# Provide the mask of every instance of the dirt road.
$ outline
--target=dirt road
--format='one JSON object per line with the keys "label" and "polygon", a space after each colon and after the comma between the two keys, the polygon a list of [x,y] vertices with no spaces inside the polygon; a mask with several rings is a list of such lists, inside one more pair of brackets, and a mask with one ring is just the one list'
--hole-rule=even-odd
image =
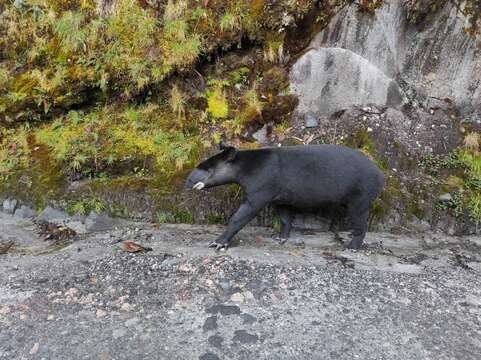
{"label": "dirt road", "polygon": [[[481,238],[450,238],[429,234],[423,238],[369,233],[367,248],[358,252],[346,251],[327,234],[294,234],[306,243],[305,249],[291,243],[281,246],[270,239],[270,229],[248,228],[238,236],[238,244],[226,252],[216,253],[205,246],[223,229],[216,226],[204,226],[130,224],[113,231],[83,235],[62,248],[36,238],[35,229],[31,223],[0,216],[3,239],[19,242],[10,252],[0,256],[0,359],[331,359],[479,359],[481,346]],[[122,252],[119,241],[132,240],[152,248],[150,252],[134,254]]]}

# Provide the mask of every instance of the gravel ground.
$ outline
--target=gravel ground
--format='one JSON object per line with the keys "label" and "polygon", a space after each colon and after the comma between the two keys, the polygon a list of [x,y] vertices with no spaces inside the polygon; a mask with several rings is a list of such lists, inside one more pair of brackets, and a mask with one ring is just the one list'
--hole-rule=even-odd
{"label": "gravel ground", "polygon": [[[203,226],[133,224],[108,232],[84,235],[62,247],[36,239],[34,230],[25,223],[0,218],[3,238],[18,239],[20,246],[0,257],[0,359],[335,359],[480,359],[481,348],[481,238],[446,238],[435,234],[413,237],[368,233],[366,249],[356,252],[343,250],[330,234],[295,234],[307,244],[303,249],[290,242],[284,246],[276,245],[268,229],[248,228],[239,234],[237,244],[226,252],[217,253],[206,247],[223,229],[217,226]],[[144,253],[129,253],[121,251],[122,240],[133,240],[154,250]]]}

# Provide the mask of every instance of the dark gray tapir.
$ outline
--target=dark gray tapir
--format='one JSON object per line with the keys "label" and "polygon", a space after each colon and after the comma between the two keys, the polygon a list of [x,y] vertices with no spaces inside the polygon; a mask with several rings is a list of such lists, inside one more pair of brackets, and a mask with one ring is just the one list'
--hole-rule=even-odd
{"label": "dark gray tapir", "polygon": [[245,191],[245,200],[229,220],[226,231],[208,246],[218,249],[226,248],[234,235],[256,216],[260,210],[270,203],[274,206],[282,222],[282,227],[280,237],[282,242],[289,237],[293,217],[296,209],[311,209],[344,206],[351,221],[352,229],[352,239],[347,247],[353,249],[360,249],[367,230],[369,209],[371,204],[380,194],[384,185],[384,175],[376,165],[359,151],[347,147],[332,145],[312,145],[265,148],[254,150],[240,150],[220,143],[221,152],[200,163],[190,174],[185,183],[185,188],[200,190],[221,185],[235,183],[239,184]]}

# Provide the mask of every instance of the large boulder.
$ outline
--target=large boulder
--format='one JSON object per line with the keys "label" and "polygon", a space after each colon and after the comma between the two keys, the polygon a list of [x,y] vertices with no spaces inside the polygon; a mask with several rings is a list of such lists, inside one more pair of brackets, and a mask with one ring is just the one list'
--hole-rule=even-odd
{"label": "large boulder", "polygon": [[434,98],[440,99],[449,98],[459,107],[464,114],[481,113],[481,47],[477,46],[479,40],[466,34],[464,30],[465,21],[454,6],[448,4],[431,16],[432,20],[425,20],[422,27],[410,23],[408,12],[401,1],[390,1],[372,14],[358,11],[357,6],[350,6],[341,11],[332,19],[327,27],[315,37],[311,44],[312,49],[298,59],[291,70],[291,92],[299,96],[300,103],[298,110],[300,114],[312,111],[321,115],[329,115],[343,107],[347,108],[351,105],[361,105],[369,102],[379,105],[395,105],[391,101],[397,102],[398,84],[402,89],[401,93],[406,95],[412,103],[422,103]]}
{"label": "large boulder", "polygon": [[48,222],[55,223],[59,223],[57,224],[63,223],[68,220],[68,214],[60,210],[52,208],[53,207],[46,207],[41,213],[38,218],[38,220]]}
{"label": "large boulder", "polygon": [[15,199],[7,199],[3,201],[2,207],[4,212],[8,214],[14,214],[18,204],[18,201]]}
{"label": "large boulder", "polygon": [[114,228],[123,222],[119,219],[112,218],[105,213],[99,213],[92,211],[89,215],[85,220],[85,228],[87,232],[97,232],[106,231]]}
{"label": "large boulder", "polygon": [[21,207],[16,210],[14,216],[21,219],[31,219],[35,218],[37,214],[35,210],[27,206],[23,205]]}
{"label": "large boulder", "polygon": [[349,50],[338,48],[322,48],[315,50],[309,50],[293,67],[291,73],[291,91],[299,96],[298,112],[303,113],[314,113],[320,115],[329,115],[352,105],[360,105],[368,103],[396,107],[402,103],[401,90],[395,81],[366,59]]}

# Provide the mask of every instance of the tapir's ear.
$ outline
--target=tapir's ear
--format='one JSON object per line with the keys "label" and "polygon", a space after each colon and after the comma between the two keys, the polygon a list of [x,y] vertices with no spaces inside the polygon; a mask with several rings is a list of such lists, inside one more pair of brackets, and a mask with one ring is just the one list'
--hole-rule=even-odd
{"label": "tapir's ear", "polygon": [[235,147],[231,146],[228,146],[224,147],[223,151],[226,157],[227,162],[228,161],[231,161],[235,159],[237,153],[237,149]]}

